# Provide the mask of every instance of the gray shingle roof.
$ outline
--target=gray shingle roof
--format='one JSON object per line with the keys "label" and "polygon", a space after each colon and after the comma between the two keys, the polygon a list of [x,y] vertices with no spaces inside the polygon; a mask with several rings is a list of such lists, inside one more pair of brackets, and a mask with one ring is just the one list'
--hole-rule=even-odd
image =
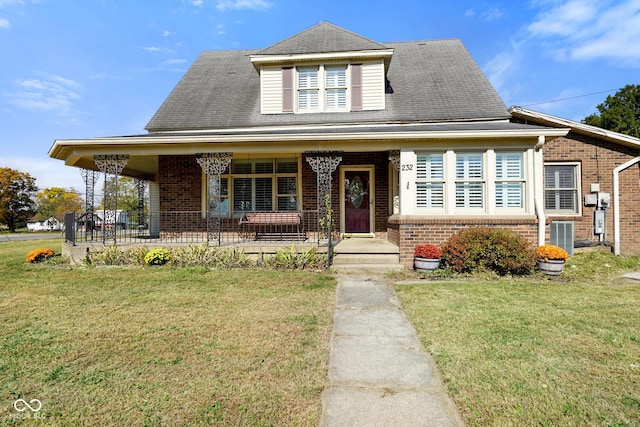
{"label": "gray shingle roof", "polygon": [[[322,42],[322,46],[334,46],[342,39],[351,51],[357,43],[358,36],[327,23],[321,24],[263,50],[203,51],[145,127],[150,132],[286,125],[394,122],[441,122],[506,118],[510,116],[503,102],[459,39],[400,42],[378,44],[363,38],[363,46],[373,44],[384,49],[393,48],[394,52],[388,72],[389,89],[386,95],[386,109],[381,111],[360,111],[347,113],[281,114],[264,115],[260,113],[260,100],[259,75],[250,61],[250,55],[280,52],[282,47],[291,44],[290,48],[314,33],[337,36],[333,41]],[[319,43],[312,50],[319,49]]]}
{"label": "gray shingle roof", "polygon": [[385,46],[327,22],[324,21],[314,26],[277,43],[257,53],[260,55],[276,55],[297,54],[320,53],[350,51],[373,50],[388,49]]}

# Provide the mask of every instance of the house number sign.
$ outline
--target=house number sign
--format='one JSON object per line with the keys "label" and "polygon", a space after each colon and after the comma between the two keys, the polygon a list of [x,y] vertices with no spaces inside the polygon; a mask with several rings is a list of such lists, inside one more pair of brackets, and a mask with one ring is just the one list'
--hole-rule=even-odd
{"label": "house number sign", "polygon": [[402,164],[401,166],[401,170],[404,171],[412,171],[414,168],[414,164]]}

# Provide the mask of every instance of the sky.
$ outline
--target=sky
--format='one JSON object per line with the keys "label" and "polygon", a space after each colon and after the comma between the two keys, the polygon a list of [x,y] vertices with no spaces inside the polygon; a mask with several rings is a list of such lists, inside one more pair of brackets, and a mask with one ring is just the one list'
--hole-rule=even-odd
{"label": "sky", "polygon": [[325,20],[380,43],[402,41],[459,38],[496,89],[507,107],[515,105],[577,121],[597,112],[596,106],[628,84],[640,84],[640,0],[539,0],[507,1],[349,0],[313,2],[289,0],[0,0],[0,165],[31,174],[39,188],[60,187],[85,192],[80,170],[47,156],[54,140],[144,134],[147,122],[203,50],[262,49]]}

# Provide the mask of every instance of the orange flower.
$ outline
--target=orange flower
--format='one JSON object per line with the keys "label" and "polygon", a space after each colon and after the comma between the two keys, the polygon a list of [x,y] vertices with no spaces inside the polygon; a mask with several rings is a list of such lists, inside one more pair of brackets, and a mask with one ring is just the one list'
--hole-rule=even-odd
{"label": "orange flower", "polygon": [[538,246],[535,251],[536,255],[538,259],[551,260],[566,260],[569,258],[569,254],[563,249],[557,246],[548,244],[546,245]]}
{"label": "orange flower", "polygon": [[39,248],[33,250],[26,255],[26,261],[30,263],[37,263],[54,256],[55,254],[53,250],[46,248]]}

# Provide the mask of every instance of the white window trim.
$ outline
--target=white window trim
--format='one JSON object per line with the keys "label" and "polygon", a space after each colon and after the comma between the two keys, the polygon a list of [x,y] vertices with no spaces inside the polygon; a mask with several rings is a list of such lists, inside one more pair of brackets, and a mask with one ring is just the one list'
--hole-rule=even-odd
{"label": "white window trim", "polygon": [[[550,217],[578,217],[582,216],[582,207],[581,162],[544,162],[543,167],[543,205],[545,214]],[[550,210],[546,209],[546,200],[545,196],[546,188],[546,180],[545,175],[547,166],[569,166],[574,167],[577,192],[576,199],[577,211],[570,211]]]}
{"label": "white window trim", "polygon": [[[326,112],[349,112],[351,109],[351,84],[350,73],[351,63],[337,62],[335,63],[303,64],[299,64],[294,67],[295,72],[294,77],[295,96],[294,103],[294,113],[299,114]],[[337,108],[328,108],[326,105],[326,74],[325,67],[338,66],[341,65],[345,66],[346,96],[345,107]],[[318,107],[314,109],[300,109],[299,96],[300,91],[305,89],[299,88],[299,78],[298,69],[318,67]]]}
{"label": "white window trim", "polygon": [[[498,150],[498,153],[522,153],[522,162],[523,174],[521,179],[502,179],[498,180],[496,172],[496,151],[490,148],[483,151],[463,150],[431,150],[401,151],[401,164],[408,169],[400,171],[401,210],[401,214],[414,214],[439,216],[446,215],[468,216],[507,215],[533,215],[533,198],[531,181],[532,177],[530,172],[532,157],[531,150],[505,149]],[[418,180],[417,173],[417,157],[421,154],[443,154],[444,182],[444,208],[429,208],[417,206],[417,185],[425,180]],[[483,208],[472,208],[456,207],[456,185],[459,181],[456,175],[456,163],[458,154],[481,154],[483,163],[483,176],[481,180],[482,186]],[[496,182],[511,181],[523,182],[522,208],[496,207]]]}

